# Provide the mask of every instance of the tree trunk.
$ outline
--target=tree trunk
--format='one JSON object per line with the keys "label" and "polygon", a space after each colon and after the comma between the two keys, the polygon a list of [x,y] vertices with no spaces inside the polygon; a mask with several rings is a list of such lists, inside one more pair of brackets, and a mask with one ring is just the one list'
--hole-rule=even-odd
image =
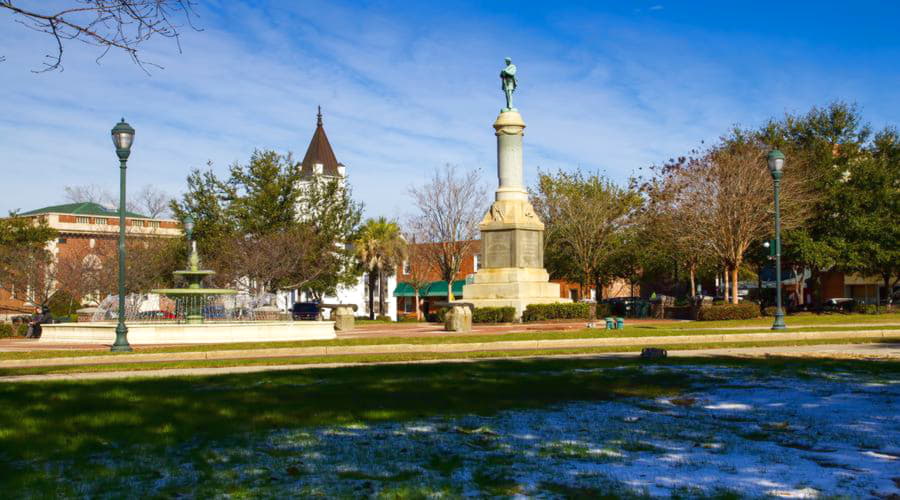
{"label": "tree trunk", "polygon": [[687,297],[692,297],[697,295],[695,279],[695,265],[691,264],[688,269],[689,269],[690,291]]}
{"label": "tree trunk", "polygon": [[385,294],[386,290],[386,280],[383,272],[379,270],[378,274],[379,282],[379,315],[385,316],[389,314],[386,310],[386,299]]}
{"label": "tree trunk", "polygon": [[884,281],[886,297],[886,307],[888,311],[892,311],[893,307],[892,300],[893,295],[892,290],[890,285],[890,281],[891,275],[887,273],[883,273],[882,276]]}
{"label": "tree trunk", "polygon": [[816,310],[821,311],[823,303],[822,298],[822,274],[820,270],[816,268],[812,268],[811,276],[813,287],[813,303],[815,306]]}
{"label": "tree trunk", "polygon": [[729,270],[727,264],[724,269],[723,276],[723,299],[725,303],[729,303]]}
{"label": "tree trunk", "polygon": [[732,289],[732,304],[739,304],[738,284],[738,280],[739,264],[735,264],[731,269],[732,277],[731,283]]}
{"label": "tree trunk", "polygon": [[414,294],[415,306],[416,321],[418,322],[421,321],[421,313],[419,301],[419,295],[417,287]]}
{"label": "tree trunk", "polygon": [[375,320],[374,307],[374,295],[376,283],[376,277],[374,273],[370,271],[367,275],[367,279],[369,283],[368,298],[369,320]]}

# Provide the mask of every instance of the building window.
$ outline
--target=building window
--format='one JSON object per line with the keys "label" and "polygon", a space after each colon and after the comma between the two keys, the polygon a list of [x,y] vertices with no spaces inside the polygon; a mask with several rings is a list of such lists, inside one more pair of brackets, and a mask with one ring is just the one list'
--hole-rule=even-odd
{"label": "building window", "polygon": [[65,244],[67,241],[68,240],[64,237],[60,237],[59,239],[58,237],[58,243],[61,244]]}
{"label": "building window", "polygon": [[160,226],[160,221],[148,221],[148,223],[149,227],[154,228],[159,228]]}
{"label": "building window", "polygon": [[107,225],[108,223],[108,219],[104,218],[96,218],[95,220],[96,224],[101,225]]}
{"label": "building window", "polygon": [[402,266],[404,276],[405,275],[409,275],[411,272],[411,268],[409,260],[407,259],[408,260],[404,260]]}
{"label": "building window", "polygon": [[478,271],[480,267],[480,254],[475,254],[473,258],[473,267],[474,273]]}
{"label": "building window", "polygon": [[75,222],[79,224],[89,224],[90,222],[90,217],[76,216],[75,218]]}
{"label": "building window", "polygon": [[132,226],[137,227],[143,227],[144,225],[144,221],[142,220],[132,220]]}
{"label": "building window", "polygon": [[403,311],[406,313],[415,313],[415,297],[404,297],[404,307]]}

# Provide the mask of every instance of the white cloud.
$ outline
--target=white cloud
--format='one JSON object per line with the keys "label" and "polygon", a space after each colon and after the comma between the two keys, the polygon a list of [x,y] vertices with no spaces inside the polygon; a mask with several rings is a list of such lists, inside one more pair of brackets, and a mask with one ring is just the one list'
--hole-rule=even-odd
{"label": "white cloud", "polygon": [[[516,101],[526,121],[526,178],[532,180],[538,166],[546,169],[582,167],[601,170],[621,182],[637,168],[682,153],[739,122],[748,126],[787,109],[800,110],[834,97],[852,98],[872,90],[865,73],[822,81],[822,68],[803,63],[803,54],[778,53],[743,39],[742,61],[733,60],[737,51],[722,48],[723,39],[693,31],[666,35],[619,18],[560,14],[548,19],[549,32],[511,24],[507,33],[496,30],[496,19],[482,19],[455,12],[426,25],[375,7],[348,7],[334,2],[311,15],[307,4],[264,9],[235,2],[219,2],[200,13],[204,32],[184,32],[182,55],[167,40],[149,45],[146,58],[167,68],[147,77],[120,54],[111,54],[96,66],[94,49],[73,45],[66,51],[65,72],[35,75],[27,71],[36,66],[47,44],[43,36],[6,25],[0,34],[9,61],[0,65],[0,81],[4,81],[4,112],[0,114],[0,166],[5,178],[0,209],[28,209],[59,202],[66,184],[100,183],[114,189],[118,174],[108,132],[122,114],[138,130],[128,182],[135,189],[148,182],[175,194],[182,189],[188,170],[211,159],[222,173],[230,162],[246,160],[254,148],[272,148],[302,156],[314,129],[316,105],[323,105],[326,129],[339,160],[346,164],[356,195],[366,203],[369,215],[397,215],[407,209],[406,186],[426,177],[433,168],[449,162],[465,168],[482,168],[489,179],[494,175],[495,149],[492,123],[502,103],[498,75],[504,56],[511,55],[522,73]],[[775,56],[787,57],[786,71],[772,78]]]}

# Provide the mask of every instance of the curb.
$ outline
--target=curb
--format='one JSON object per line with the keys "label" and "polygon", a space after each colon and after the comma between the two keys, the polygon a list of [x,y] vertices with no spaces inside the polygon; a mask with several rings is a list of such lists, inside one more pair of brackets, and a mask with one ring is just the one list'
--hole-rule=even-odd
{"label": "curb", "polygon": [[86,356],[9,360],[0,361],[0,368],[37,367],[138,363],[166,361],[221,360],[258,358],[303,357],[372,354],[425,353],[451,353],[580,348],[619,346],[635,346],[659,344],[708,344],[732,342],[850,339],[876,339],[900,337],[900,330],[858,330],[853,331],[804,332],[788,333],[761,333],[704,335],[598,338],[480,342],[444,344],[399,344],[301,347],[194,352],[153,353],[110,356]]}

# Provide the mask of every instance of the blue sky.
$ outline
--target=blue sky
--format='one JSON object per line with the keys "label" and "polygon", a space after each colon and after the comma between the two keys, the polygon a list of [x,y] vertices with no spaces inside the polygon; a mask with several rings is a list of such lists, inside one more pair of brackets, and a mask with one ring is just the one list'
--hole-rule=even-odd
{"label": "blue sky", "polygon": [[900,4],[888,2],[669,2],[665,1],[569,2],[326,2],[199,0],[196,23],[203,32],[183,31],[181,55],[168,39],[146,44],[144,58],[166,67],[147,76],[122,54],[111,53],[96,65],[97,49],[79,44],[67,45],[63,73],[32,74],[53,42],[14,23],[8,13],[0,10],[0,80],[3,92],[0,108],[0,210],[27,209],[63,202],[65,185],[100,184],[115,192],[118,170],[108,131],[122,115],[138,130],[128,176],[133,192],[148,182],[174,195],[182,191],[188,170],[211,162],[220,174],[234,161],[246,161],[254,148],[290,151],[301,158],[314,129],[316,105],[323,106],[326,129],[339,160],[346,164],[355,196],[365,203],[367,216],[403,217],[409,211],[407,190],[445,163],[483,171],[486,185],[495,186],[495,142],[491,125],[503,103],[498,76],[507,55],[519,66],[520,84],[515,100],[526,122],[525,179],[532,183],[538,170],[584,168],[624,183],[637,169],[676,156],[717,137],[733,125],[756,126],[767,118],[840,99],[858,103],[874,127],[900,123],[900,30],[896,30]]}

